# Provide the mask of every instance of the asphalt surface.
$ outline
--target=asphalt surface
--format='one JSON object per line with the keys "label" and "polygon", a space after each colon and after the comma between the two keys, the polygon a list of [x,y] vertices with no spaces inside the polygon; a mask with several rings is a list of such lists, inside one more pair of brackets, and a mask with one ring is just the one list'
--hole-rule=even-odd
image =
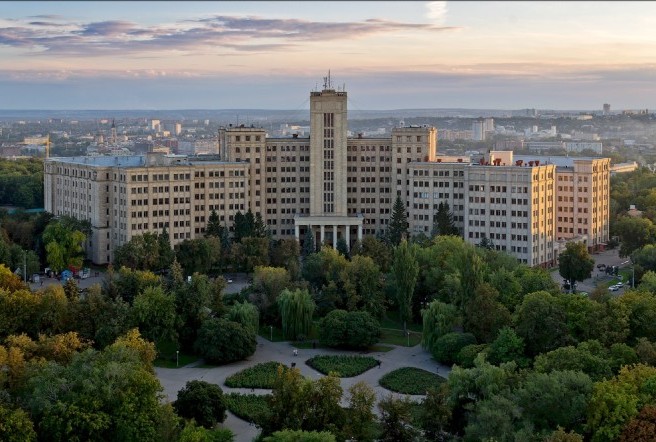
{"label": "asphalt surface", "polygon": [[[578,283],[576,288],[577,292],[586,292],[591,293],[599,284],[603,284],[612,281],[617,282],[618,278],[608,275],[603,271],[598,269],[597,265],[604,264],[607,266],[618,266],[621,268],[627,266],[628,258],[619,258],[618,248],[597,253],[591,255],[595,261],[595,265],[591,277]],[[564,281],[557,268],[551,272],[553,280],[562,288]],[[624,292],[626,286],[617,291],[612,293],[616,295]],[[626,284],[628,281],[622,281]]]}
{"label": "asphalt surface", "polygon": [[[379,379],[385,374],[401,367],[417,367],[447,377],[451,369],[432,360],[431,355],[418,345],[414,347],[396,347],[388,352],[371,352],[367,353],[326,349],[298,349],[298,356],[293,355],[294,346],[287,342],[271,342],[258,336],[258,345],[255,353],[248,359],[218,367],[206,368],[196,367],[203,362],[198,362],[176,369],[156,367],[156,373],[164,389],[164,393],[170,402],[175,400],[178,392],[189,380],[202,380],[219,385],[225,393],[269,394],[271,390],[261,389],[228,388],[224,385],[225,379],[236,372],[263,362],[276,361],[289,366],[294,362],[303,375],[314,380],[324,376],[304,363],[314,355],[345,354],[361,354],[373,357],[381,361],[380,367],[371,369],[360,375],[350,378],[341,378],[340,383],[344,391],[342,405],[347,405],[347,388],[360,381],[364,381],[374,388],[378,401],[390,395],[398,397],[404,396],[385,389],[378,384]],[[223,426],[231,429],[235,434],[235,442],[250,442],[260,433],[256,427],[228,412],[228,416]],[[419,400],[423,395],[407,396]],[[374,411],[378,413],[377,406]]]}

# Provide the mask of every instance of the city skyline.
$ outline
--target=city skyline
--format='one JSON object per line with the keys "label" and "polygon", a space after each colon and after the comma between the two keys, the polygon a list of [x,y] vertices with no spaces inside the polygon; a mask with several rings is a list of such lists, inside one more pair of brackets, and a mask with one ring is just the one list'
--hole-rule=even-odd
{"label": "city skyline", "polygon": [[612,109],[655,109],[656,88],[652,80],[656,74],[654,28],[656,24],[656,2],[189,2],[5,2],[0,5],[0,91],[4,98],[1,109],[307,109],[308,101],[298,90],[321,89],[321,77],[332,71],[335,85],[357,92],[356,99],[349,98],[350,109],[455,108],[518,109],[522,108],[601,109],[603,103],[612,103]]}

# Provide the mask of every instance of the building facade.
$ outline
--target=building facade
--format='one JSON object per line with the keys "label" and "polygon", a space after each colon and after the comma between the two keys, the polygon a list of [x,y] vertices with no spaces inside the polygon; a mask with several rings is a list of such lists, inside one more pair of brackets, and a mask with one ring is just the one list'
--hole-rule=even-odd
{"label": "building facade", "polygon": [[333,89],[328,81],[323,90],[310,93],[310,137],[270,137],[262,127],[229,126],[219,129],[218,155],[202,157],[150,153],[142,156],[52,158],[45,160],[45,208],[55,215],[68,215],[91,222],[93,232],[87,243],[88,257],[98,264],[112,262],[114,250],[138,234],[167,231],[173,245],[203,234],[212,210],[230,228],[238,211],[260,213],[274,238],[303,240],[310,233],[318,244],[328,243],[334,246],[343,239],[349,247],[364,236],[385,233],[397,194],[406,204],[410,233],[430,235],[439,202],[447,202],[464,239],[477,245],[485,237],[499,250],[506,251],[529,265],[552,265],[557,261],[556,240],[582,235],[591,249],[602,247],[608,238],[608,200],[609,160],[589,158],[513,158],[512,152],[490,152],[474,164],[469,157],[437,156],[437,129],[425,125],[393,128],[391,137],[347,137],[347,92]]}

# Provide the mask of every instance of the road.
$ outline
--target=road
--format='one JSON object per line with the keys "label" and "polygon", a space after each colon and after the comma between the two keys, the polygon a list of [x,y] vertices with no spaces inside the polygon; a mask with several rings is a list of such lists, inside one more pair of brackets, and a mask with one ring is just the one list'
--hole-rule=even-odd
{"label": "road", "polygon": [[[604,283],[612,280],[617,281],[617,279],[611,276],[607,275],[602,271],[597,268],[597,265],[604,264],[607,266],[620,266],[627,261],[627,258],[619,258],[618,248],[597,253],[591,255],[595,261],[595,265],[591,277],[583,281],[577,283],[577,291],[591,293],[596,288],[598,284]],[[557,268],[551,272],[552,279],[562,288],[563,283],[563,279],[560,275]],[[625,288],[621,288],[620,290],[613,293],[618,294],[623,292]]]}

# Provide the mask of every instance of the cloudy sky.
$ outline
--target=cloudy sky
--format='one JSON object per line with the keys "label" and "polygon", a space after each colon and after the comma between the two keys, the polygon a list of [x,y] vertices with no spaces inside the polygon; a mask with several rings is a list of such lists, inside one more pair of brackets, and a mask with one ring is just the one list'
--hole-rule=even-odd
{"label": "cloudy sky", "polygon": [[350,109],[445,108],[499,108],[601,109],[603,103],[611,103],[613,109],[656,108],[656,2],[299,2],[188,2],[10,2],[0,2],[0,109],[230,109],[253,108],[293,110],[307,108],[309,91],[322,86],[322,79],[330,68],[334,85],[347,85]]}

